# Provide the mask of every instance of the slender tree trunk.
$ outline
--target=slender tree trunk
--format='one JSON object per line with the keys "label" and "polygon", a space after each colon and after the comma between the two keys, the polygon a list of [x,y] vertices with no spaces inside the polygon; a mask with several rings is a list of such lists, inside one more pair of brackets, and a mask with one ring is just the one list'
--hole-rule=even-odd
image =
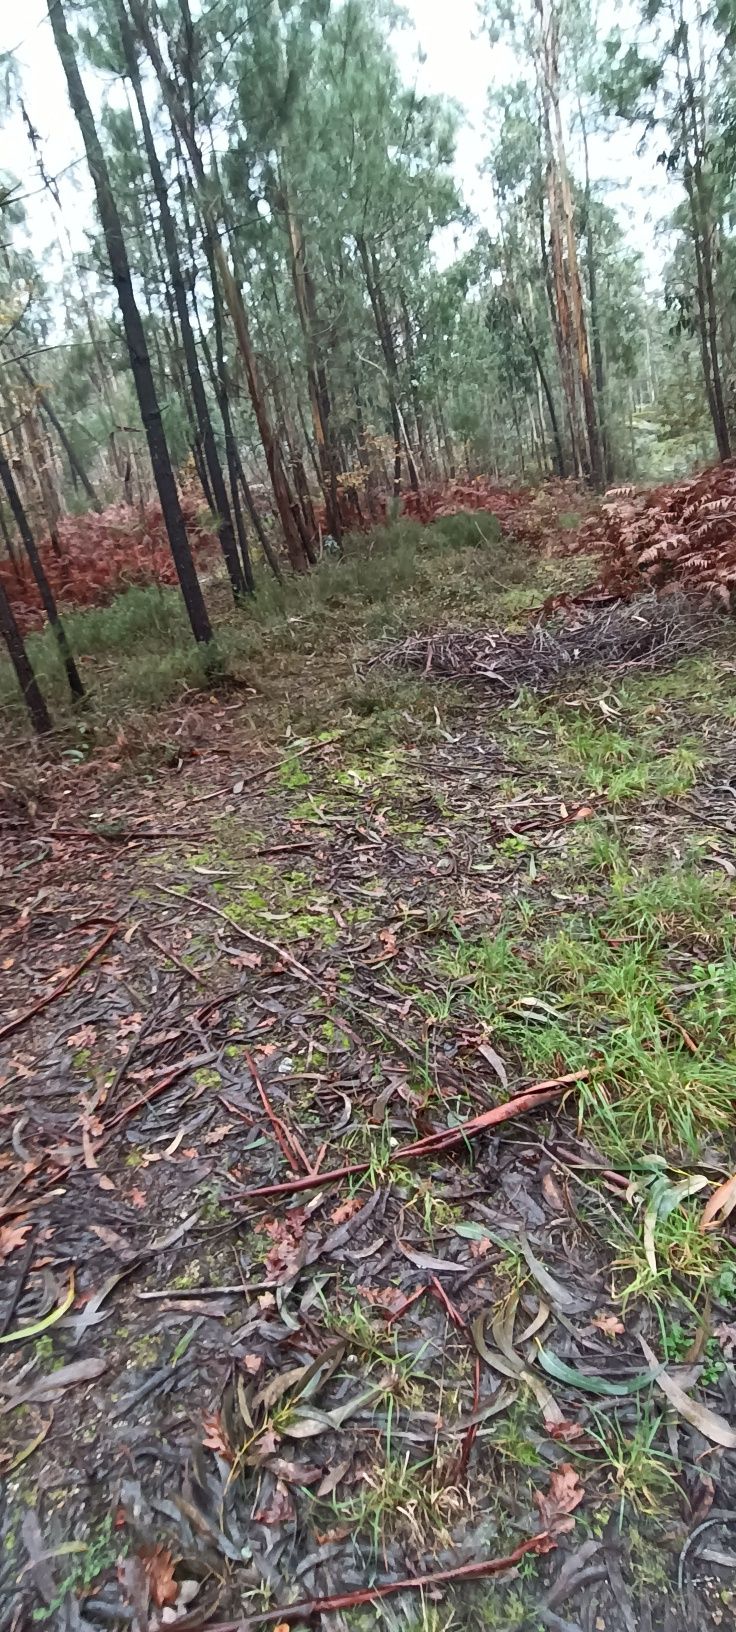
{"label": "slender tree trunk", "polygon": [[24,545],[46,614],[54,635],[65,671],[72,698],[77,701],[84,697],[85,690],[78,672],[45,570],[26,516],[11,468],[4,454],[0,450],[0,480],[5,490],[12,514]]}
{"label": "slender tree trunk", "polygon": [[49,16],[57,48],[66,77],[70,102],[81,132],[93,181],[113,279],[117,292],[143,425],[146,433],[153,472],[179,581],[195,639],[202,642],[211,642],[212,632],[189,544],[157,398],[145,334],[135,298],[120,218],[112,191],[106,163],[97,133],[91,108],[80,76],[73,42],[68,30],[61,0],[50,0]]}
{"label": "slender tree trunk", "polygon": [[320,484],[323,490],[328,531],[341,546],[342,538],[337,488],[337,457],[331,430],[331,403],[325,364],[320,355],[317,337],[319,328],[314,287],[308,265],[302,229],[293,212],[288,184],[282,168],[280,191],[290,249],[291,274],[296,306],[305,346],[308,390],[314,435],[318,454]]}
{"label": "slender tree trunk", "polygon": [[5,642],[11,662],[15,671],[20,689],[25,701],[34,731],[40,736],[52,731],[52,722],[26,650],[25,645],[3,585],[0,578],[0,632]]}
{"label": "slender tree trunk", "polygon": [[448,476],[450,481],[454,481],[456,477],[456,464],[454,444],[447,424],[442,404],[438,399],[437,409],[438,424],[448,466]]}
{"label": "slender tree trunk", "polygon": [[414,492],[419,492],[419,482],[414,460],[406,438],[402,436],[402,426],[398,397],[398,369],[392,335],[382,290],[377,260],[374,252],[369,250],[365,238],[360,234],[356,240],[376,329],[384,358],[391,420],[394,439],[394,496],[399,497],[401,481],[401,453],[402,439],[407,441],[407,464],[410,484]]}
{"label": "slender tree trunk", "polygon": [[248,571],[245,575],[239,560],[227,492],[196,352],[174,222],[169,205],[166,184],[153,137],[138,64],[135,43],[124,1],[116,0],[116,9],[127,73],[131,83],[139,116],[157,204],[166,257],[199,435],[218,521],[218,534],[235,600],[243,594],[248,576],[252,580],[246,541],[244,559],[248,561]]}
{"label": "slender tree trunk", "polygon": [[213,255],[232,322],[261,439],[292,568],[298,572],[307,571],[308,563],[291,509],[291,498],[278,445],[269,418],[243,299],[220,239],[220,222],[216,206],[208,195],[207,180],[201,151],[174,80],[167,72],[156,38],[141,0],[129,0],[131,14],[153,64],[169,113],[188,152],[212,240]]}
{"label": "slender tree trunk", "polygon": [[[531,328],[527,323],[519,302],[518,308],[522,331],[536,370],[548,412],[554,447],[554,458],[556,474],[563,480],[566,475],[566,462],[553,394],[543,362]],[[529,288],[529,300],[532,305],[531,286]]]}
{"label": "slender tree trunk", "polygon": [[[566,302],[572,321],[572,337],[577,366],[577,378],[584,410],[590,477],[595,487],[602,486],[602,461],[595,402],[590,367],[590,355],[576,242],[574,215],[561,114],[559,79],[559,33],[558,0],[551,0],[545,12],[545,0],[535,0],[540,21],[540,51],[543,82],[543,114],[548,154],[548,187],[551,221],[560,240],[554,251],[561,280],[565,287]],[[553,143],[550,118],[554,119],[555,139]],[[566,265],[562,247],[563,234],[566,248]]]}
{"label": "slender tree trunk", "polygon": [[0,503],[0,532],[13,568],[14,574],[19,586],[22,586],[24,581],[19,558],[8,527],[3,507]]}
{"label": "slender tree trunk", "polygon": [[586,249],[591,340],[593,359],[597,411],[600,434],[602,476],[606,485],[612,480],[611,456],[606,401],[605,373],[597,287],[597,271],[592,213],[592,202],[589,163],[587,128],[579,100],[579,114],[583,143],[584,161]]}
{"label": "slender tree trunk", "polygon": [[52,549],[57,558],[62,559],[63,553],[61,549],[58,530],[61,513],[61,506],[56,486],[48,465],[44,443],[35,407],[32,406],[26,415],[25,428],[30,457],[34,468],[41,501],[41,506]]}
{"label": "slender tree trunk", "polygon": [[684,182],[692,219],[696,265],[699,320],[702,331],[701,349],[706,387],[720,459],[725,460],[731,456],[731,440],[721,375],[718,310],[713,269],[713,244],[717,225],[705,168],[708,162],[708,143],[701,11],[697,14],[701,59],[700,85],[697,89],[691,60],[689,26],[680,0],[678,18],[672,9],[685,69],[684,84],[678,59],[678,83],[680,92],[682,143],[684,154]]}
{"label": "slender tree trunk", "polygon": [[423,409],[417,376],[416,354],[411,319],[405,293],[402,286],[399,293],[406,358],[410,376],[410,386],[416,429],[418,450],[425,480],[428,476],[428,463]]}
{"label": "slender tree trunk", "polygon": [[103,505],[83,464],[73,447],[68,436],[51,403],[46,392],[37,385],[31,372],[22,361],[16,365],[24,379],[34,393],[39,409],[55,430],[68,461],[72,473],[79,481],[90,501],[91,506],[97,513],[101,513]]}

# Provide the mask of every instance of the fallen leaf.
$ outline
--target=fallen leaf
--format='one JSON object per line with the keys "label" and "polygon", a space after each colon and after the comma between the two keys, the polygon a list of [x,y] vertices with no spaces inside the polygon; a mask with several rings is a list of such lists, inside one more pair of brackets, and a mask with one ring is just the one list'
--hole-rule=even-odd
{"label": "fallen leaf", "polygon": [[51,1399],[68,1388],[84,1382],[94,1381],[108,1368],[108,1360],[102,1357],[90,1358],[72,1362],[45,1376],[39,1378],[27,1388],[21,1389],[10,1395],[0,1409],[3,1413],[15,1408],[19,1405],[31,1401]]}
{"label": "fallen leaf", "polygon": [[265,1257],[265,1268],[269,1280],[279,1282],[290,1279],[300,1266],[299,1251],[306,1227],[306,1214],[303,1208],[294,1208],[282,1220],[270,1219],[264,1221],[261,1227],[274,1243]]}
{"label": "fallen leaf", "polygon": [[568,1209],[561,1190],[550,1172],[543,1174],[541,1186],[546,1201],[553,1211],[560,1213],[566,1213]]}
{"label": "fallen leaf", "polygon": [[205,1435],[202,1441],[204,1448],[212,1450],[229,1462],[234,1462],[234,1453],[229,1441],[220,1416],[216,1413],[204,1415],[203,1424],[205,1428]]}
{"label": "fallen leaf", "polygon": [[8,1225],[0,1228],[0,1263],[4,1262],[19,1246],[23,1245],[31,1228],[31,1222],[14,1225]]}
{"label": "fallen leaf", "polygon": [[236,948],[228,949],[228,957],[231,964],[251,969],[255,969],[260,967],[262,963],[262,955],[258,953],[250,951],[242,951]]}
{"label": "fallen leaf", "polygon": [[164,1546],[159,1545],[152,1552],[144,1551],[141,1555],[152,1602],[158,1608],[175,1603],[178,1596],[178,1586],[174,1579],[174,1571],[176,1563],[171,1554]]}
{"label": "fallen leaf", "polygon": [[714,1327],[713,1331],[713,1335],[718,1341],[723,1349],[726,1358],[731,1359],[736,1349],[736,1324],[724,1322]]}
{"label": "fallen leaf", "polygon": [[330,1220],[334,1225],[338,1225],[348,1220],[361,1210],[363,1203],[361,1199],[357,1197],[353,1197],[338,1205],[330,1215]]}
{"label": "fallen leaf", "polygon": [[605,1335],[613,1337],[624,1333],[625,1329],[624,1324],[613,1314],[603,1312],[592,1317],[591,1324],[599,1330]]}
{"label": "fallen leaf", "polygon": [[504,1061],[488,1042],[484,1042],[478,1045],[478,1053],[487,1061],[494,1071],[499,1079],[504,1089],[508,1088],[508,1077]]}
{"label": "fallen leaf", "polygon": [[560,1443],[575,1443],[587,1437],[585,1429],[579,1422],[565,1420],[561,1422],[545,1422],[545,1430],[549,1437]]}
{"label": "fallen leaf", "polygon": [[549,1490],[545,1493],[540,1491],[534,1491],[534,1499],[539,1511],[543,1529],[553,1535],[558,1535],[571,1531],[574,1527],[575,1521],[572,1514],[582,1501],[585,1493],[578,1474],[571,1464],[563,1463],[559,1468],[555,1468],[551,1475]]}
{"label": "fallen leaf", "polygon": [[97,1040],[97,1029],[92,1025],[83,1025],[79,1031],[70,1036],[66,1040],[67,1046],[76,1050],[85,1050],[91,1048]]}
{"label": "fallen leaf", "polygon": [[214,1145],[220,1142],[232,1131],[233,1125],[231,1122],[217,1126],[204,1136],[204,1145]]}
{"label": "fallen leaf", "polygon": [[246,1353],[241,1357],[241,1362],[244,1368],[250,1375],[254,1376],[261,1370],[263,1362],[262,1356],[254,1353]]}
{"label": "fallen leaf", "polygon": [[726,1221],[736,1206],[736,1173],[717,1188],[709,1198],[704,1208],[700,1224],[701,1233],[714,1229]]}
{"label": "fallen leaf", "polygon": [[117,1037],[122,1037],[132,1033],[137,1033],[140,1029],[143,1023],[143,1013],[135,1012],[121,1019],[116,1028]]}
{"label": "fallen leaf", "polygon": [[114,1183],[107,1175],[99,1174],[97,1182],[100,1189],[106,1192],[114,1192],[116,1188]]}
{"label": "fallen leaf", "polygon": [[[681,1417],[714,1443],[729,1449],[736,1449],[736,1430],[721,1416],[702,1403],[691,1399],[682,1387],[661,1367],[655,1379],[658,1386],[678,1412]],[[645,1338],[640,1333],[639,1338],[641,1348],[650,1364],[656,1365],[656,1358]]]}
{"label": "fallen leaf", "polygon": [[281,1481],[277,1481],[273,1495],[269,1503],[253,1515],[257,1522],[271,1526],[285,1523],[294,1517],[295,1510],[293,1501],[286,1485]]}
{"label": "fallen leaf", "polygon": [[397,1286],[371,1287],[360,1285],[356,1289],[358,1296],[364,1301],[390,1312],[394,1312],[402,1306],[406,1300],[406,1294]]}

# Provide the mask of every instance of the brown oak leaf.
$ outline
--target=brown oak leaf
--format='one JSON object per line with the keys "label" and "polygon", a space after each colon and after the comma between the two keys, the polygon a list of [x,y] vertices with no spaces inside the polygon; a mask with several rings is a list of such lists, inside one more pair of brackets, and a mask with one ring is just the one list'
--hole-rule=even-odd
{"label": "brown oak leaf", "polygon": [[152,1602],[156,1607],[161,1608],[176,1602],[178,1595],[178,1586],[174,1579],[175,1560],[169,1550],[162,1546],[157,1546],[152,1550],[144,1552],[142,1556]]}
{"label": "brown oak leaf", "polygon": [[573,1530],[575,1521],[572,1515],[583,1499],[585,1494],[579,1476],[571,1464],[565,1463],[552,1471],[548,1492],[535,1491],[534,1498],[539,1511],[543,1528],[552,1535],[557,1535]]}

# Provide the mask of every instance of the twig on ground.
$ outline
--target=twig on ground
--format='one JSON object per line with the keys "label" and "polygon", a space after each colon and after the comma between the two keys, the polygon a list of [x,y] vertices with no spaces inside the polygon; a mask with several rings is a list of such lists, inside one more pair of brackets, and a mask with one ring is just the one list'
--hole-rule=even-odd
{"label": "twig on ground", "polygon": [[308,1174],[312,1175],[312,1168],[296,1137],[273,1109],[260,1076],[251,1055],[246,1052],[244,1058],[257,1089],[281,1150],[293,1172],[298,1174],[302,1165]]}
{"label": "twig on ground", "polygon": [[0,1030],[0,1042],[12,1035],[34,1017],[66,992],[85,970],[105,949],[120,930],[120,923],[114,923],[61,983],[45,996],[37,1001],[13,1020],[6,1023]]}
{"label": "twig on ground", "polygon": [[[279,771],[286,764],[329,747],[345,735],[345,731],[338,731],[328,738],[309,743],[301,748],[286,753],[282,758],[267,765],[239,780],[245,788]],[[225,789],[217,789],[205,795],[196,797],[192,802],[196,804],[207,802],[217,797],[228,798],[232,796],[232,786]]]}
{"label": "twig on ground", "polygon": [[193,1620],[189,1616],[183,1621],[171,1623],[172,1632],[176,1632],[176,1625],[186,1626],[189,1632],[244,1632],[272,1623],[306,1619],[362,1606],[396,1593],[465,1581],[480,1580],[512,1568],[528,1555],[551,1550],[555,1544],[550,1532],[543,1531],[523,1542],[510,1554],[504,1557],[472,1562],[417,1576],[400,1579],[351,1592],[321,1599],[305,1600],[225,1622],[212,1623],[207,1620]]}
{"label": "twig on ground", "polygon": [[34,1225],[29,1239],[26,1245],[18,1268],[14,1287],[4,1314],[0,1320],[0,1337],[4,1336],[9,1327],[21,1296],[36,1246],[36,1240],[38,1225]]}
{"label": "twig on ground", "polygon": [[[397,1149],[388,1159],[387,1165],[390,1166],[460,1146],[469,1136],[522,1114],[557,1097],[564,1089],[587,1079],[590,1073],[587,1069],[537,1084],[512,1099],[454,1127],[427,1136],[411,1145]],[[318,1188],[368,1171],[370,1163],[363,1162],[281,1183],[240,1190],[238,1194],[241,1200],[292,1194],[313,1188]]]}
{"label": "twig on ground", "polygon": [[159,951],[165,958],[176,966],[186,976],[202,987],[206,987],[208,983],[207,978],[190,969],[174,952],[167,948],[149,930],[144,930],[145,937],[153,947]]}

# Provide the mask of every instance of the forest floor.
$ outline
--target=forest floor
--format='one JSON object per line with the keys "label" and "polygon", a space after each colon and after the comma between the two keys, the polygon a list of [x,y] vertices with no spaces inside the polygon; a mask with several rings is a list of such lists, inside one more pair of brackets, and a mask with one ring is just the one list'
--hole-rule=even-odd
{"label": "forest floor", "polygon": [[[0,1292],[3,1499],[0,1628],[300,1626],[442,1632],[450,1627],[605,1632],[736,1625],[736,1263],[723,1184],[736,1167],[732,1114],[736,1052],[736,638],[723,619],[704,648],[680,661],[590,673],[543,697],[526,690],[499,703],[488,689],[369,665],[387,632],[519,624],[526,608],[591,575],[591,563],[546,558],[474,521],[401,538],[395,577],[386,546],[361,563],[329,564],[251,636],[236,686],[141,713],[131,652],[119,715],[111,707],[114,633],[138,618],[139,670],[151,594],[98,613],[84,669],[98,689],[86,724],[64,726],[51,761],[23,749],[2,787]],[[505,1121],[472,1122],[538,1083],[569,1077]],[[176,640],[149,644],[175,685]]]}

